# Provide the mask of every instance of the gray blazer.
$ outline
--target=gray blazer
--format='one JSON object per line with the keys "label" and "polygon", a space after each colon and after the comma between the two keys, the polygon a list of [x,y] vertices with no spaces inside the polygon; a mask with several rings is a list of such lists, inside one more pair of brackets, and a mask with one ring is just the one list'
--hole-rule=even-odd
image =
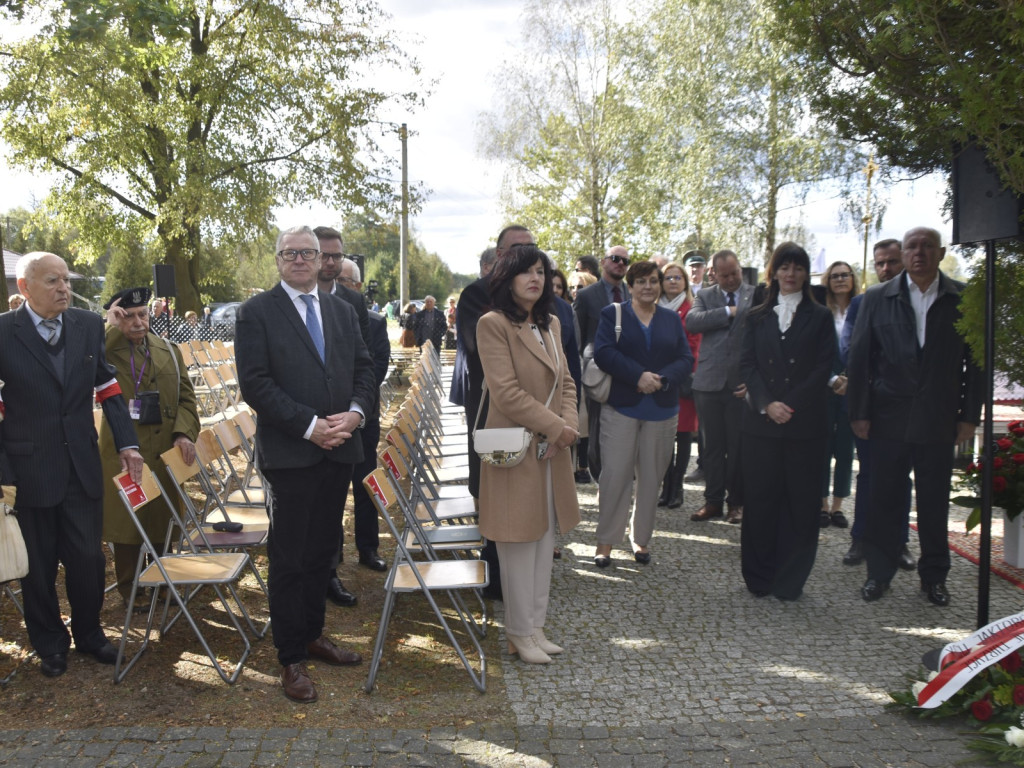
{"label": "gray blazer", "polygon": [[321,417],[348,410],[354,400],[368,417],[372,414],[376,387],[373,361],[361,335],[355,309],[339,297],[319,291],[326,360],[321,361],[307,329],[287,293],[279,285],[248,300],[239,308],[236,326],[235,354],[241,392],[244,399],[258,414],[256,442],[261,465],[265,469],[290,469],[314,466],[326,457],[332,461],[355,464],[363,459],[361,440],[352,439],[328,452],[303,437],[314,416]]}
{"label": "gray blazer", "polygon": [[726,305],[725,293],[717,285],[702,289],[697,295],[692,308],[684,319],[687,333],[702,334],[698,363],[694,372],[692,388],[697,391],[714,392],[734,388],[742,383],[739,369],[742,352],[742,331],[746,315],[751,307],[754,287],[743,282],[737,291],[737,314],[731,321],[723,310]]}

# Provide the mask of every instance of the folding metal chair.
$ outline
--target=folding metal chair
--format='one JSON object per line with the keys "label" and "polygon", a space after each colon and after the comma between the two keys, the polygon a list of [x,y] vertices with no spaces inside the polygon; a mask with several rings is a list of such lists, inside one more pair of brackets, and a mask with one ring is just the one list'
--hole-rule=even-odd
{"label": "folding metal chair", "polygon": [[[428,542],[422,542],[422,553],[428,560],[413,560],[404,538],[390,512],[397,504],[397,496],[388,474],[379,468],[367,475],[363,482],[380,515],[386,522],[396,542],[396,551],[385,585],[385,598],[365,689],[368,693],[372,692],[383,655],[388,626],[395,607],[396,596],[401,593],[419,593],[423,595],[476,688],[481,692],[485,691],[486,658],[477,635],[480,627],[486,630],[487,615],[483,614],[478,623],[470,614],[459,594],[463,590],[480,590],[489,584],[487,563],[480,560],[439,560]],[[459,640],[434,597],[435,592],[445,593],[479,659],[478,670],[473,667]]]}
{"label": "folding metal chair", "polygon": [[[185,617],[214,667],[222,679],[230,684],[237,680],[251,651],[251,645],[246,633],[228,600],[228,594],[254,634],[259,632],[238,595],[237,586],[243,572],[250,563],[246,553],[200,553],[184,538],[185,552],[162,554],[155,548],[138,517],[139,510],[149,503],[162,499],[171,511],[172,517],[165,548],[170,539],[170,526],[185,530],[185,525],[173,501],[169,498],[150,468],[144,465],[142,483],[134,484],[126,472],[118,475],[113,480],[120,498],[143,540],[116,661],[114,675],[115,682],[122,681],[149,645],[161,592],[167,593],[161,623],[161,634],[165,633],[181,615]],[[234,663],[234,672],[229,674],[210,645],[189,607],[198,592],[207,585],[215,592],[227,618],[242,643],[242,652]],[[126,659],[128,640],[134,614],[133,608],[139,589],[152,589],[144,636],[139,649],[130,659]],[[168,620],[168,614],[172,601],[176,606],[176,614]]]}

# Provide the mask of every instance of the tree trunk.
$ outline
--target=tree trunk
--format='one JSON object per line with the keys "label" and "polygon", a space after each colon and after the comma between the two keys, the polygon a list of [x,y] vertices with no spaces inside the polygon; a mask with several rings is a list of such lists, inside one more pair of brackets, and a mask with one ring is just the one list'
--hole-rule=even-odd
{"label": "tree trunk", "polygon": [[186,225],[185,231],[171,231],[163,224],[159,224],[158,233],[164,246],[165,256],[165,263],[174,267],[176,293],[174,305],[176,315],[183,316],[186,311],[191,310],[201,315],[202,305],[196,273],[196,266],[201,240],[198,225]]}
{"label": "tree trunk", "polygon": [[[4,267],[4,275],[0,287],[0,311],[6,311],[6,309],[9,305],[9,296],[6,271]],[[3,226],[0,224],[0,257],[2,257],[4,246],[4,239]]]}
{"label": "tree trunk", "polygon": [[765,268],[769,266],[775,246],[776,230],[776,221],[778,209],[778,199],[780,188],[780,173],[779,140],[780,136],[779,121],[779,100],[777,84],[773,77],[770,85],[769,110],[767,132],[769,148],[766,209],[765,220]]}

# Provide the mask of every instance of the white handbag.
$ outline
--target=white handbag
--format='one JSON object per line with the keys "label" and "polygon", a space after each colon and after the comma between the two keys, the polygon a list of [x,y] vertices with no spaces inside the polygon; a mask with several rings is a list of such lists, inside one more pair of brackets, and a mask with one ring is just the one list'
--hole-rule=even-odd
{"label": "white handbag", "polygon": [[[587,396],[592,400],[601,403],[607,402],[610,392],[612,378],[611,374],[600,369],[593,358],[593,342],[586,346],[583,356],[581,383]],[[621,334],[621,303],[614,303],[616,317],[615,330],[616,344]]]}
{"label": "white handbag", "polygon": [[0,583],[22,578],[27,575],[29,570],[27,551],[20,527],[13,510],[4,503],[0,508]]}
{"label": "white handbag", "polygon": [[[527,454],[534,436],[532,432],[524,427],[484,428],[477,428],[482,411],[484,401],[489,395],[485,380],[473,428],[474,450],[483,462],[496,467],[511,468],[521,463]],[[559,374],[560,360],[558,347],[549,328],[549,337],[554,351],[556,372],[554,384],[545,404],[545,409],[549,406],[559,382]]]}

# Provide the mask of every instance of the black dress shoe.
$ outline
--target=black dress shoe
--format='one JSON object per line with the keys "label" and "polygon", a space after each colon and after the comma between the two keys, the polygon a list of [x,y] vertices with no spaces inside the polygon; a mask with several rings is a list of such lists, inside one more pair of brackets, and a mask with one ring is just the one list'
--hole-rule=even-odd
{"label": "black dress shoe", "polygon": [[588,469],[580,469],[575,472],[574,479],[576,484],[588,484],[593,482]]}
{"label": "black dress shoe", "polygon": [[84,652],[94,657],[99,663],[111,665],[115,664],[118,653],[117,648],[111,642],[107,641],[98,648],[89,650]]}
{"label": "black dress shoe", "polygon": [[890,587],[889,583],[869,578],[864,584],[861,589],[861,595],[864,600],[869,602],[879,600]]}
{"label": "black dress shoe", "polygon": [[644,552],[638,551],[634,553],[635,561],[640,564],[650,564],[651,560],[651,552]]}
{"label": "black dress shoe", "polygon": [[898,556],[898,567],[904,570],[911,571],[916,570],[917,564],[917,560],[910,552],[908,546],[904,544]]}
{"label": "black dress shoe", "polygon": [[359,564],[375,571],[387,571],[387,563],[378,553],[376,549],[367,549],[359,551]]}
{"label": "black dress shoe", "polygon": [[938,606],[947,606],[950,601],[950,595],[944,582],[929,584],[921,583],[921,590],[926,593],[927,599],[932,603]]}
{"label": "black dress shoe", "polygon": [[596,567],[601,568],[606,568],[610,566],[611,562],[610,556],[604,555],[596,555],[594,558],[594,563]]}
{"label": "black dress shoe", "polygon": [[340,580],[337,576],[330,576],[328,583],[327,597],[338,606],[347,607],[351,607],[357,605],[357,597],[346,589]]}
{"label": "black dress shoe", "polygon": [[857,539],[853,539],[850,547],[848,551],[844,556],[842,561],[844,565],[853,566],[859,565],[863,562],[865,557],[863,543]]}
{"label": "black dress shoe", "polygon": [[46,677],[58,677],[65,673],[67,669],[67,652],[62,652],[40,658],[40,670]]}

